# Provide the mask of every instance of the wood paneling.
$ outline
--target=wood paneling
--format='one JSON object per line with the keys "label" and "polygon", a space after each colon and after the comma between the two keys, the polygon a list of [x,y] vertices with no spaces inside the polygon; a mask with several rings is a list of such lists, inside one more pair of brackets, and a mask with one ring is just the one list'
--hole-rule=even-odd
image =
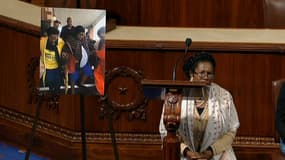
{"label": "wood paneling", "polygon": [[44,0],[44,6],[47,7],[51,7],[66,8],[77,8],[78,4],[77,5],[77,0],[59,0],[55,1],[51,0]]}
{"label": "wood paneling", "polygon": [[223,3],[227,1],[218,1],[204,0],[205,1],[184,0],[180,1],[168,0],[165,1],[159,0],[154,3],[150,1],[142,1],[142,10],[141,15],[142,19],[141,23],[146,25],[163,26],[181,26],[204,27],[221,27],[226,24],[221,23],[227,21],[229,14],[225,15],[224,9],[225,5]]}
{"label": "wood paneling", "polygon": [[140,24],[141,14],[141,7],[140,0],[125,0],[115,1],[101,0],[97,1],[87,0],[85,4],[84,2],[82,5],[83,8],[91,8],[102,9],[106,9],[108,13],[106,14],[109,14],[114,17],[117,18],[117,22],[118,24],[133,25],[142,25]]}
{"label": "wood paneling", "polygon": [[[274,157],[278,152],[278,144],[275,138],[274,121],[274,107],[271,98],[271,81],[285,77],[285,61],[284,50],[280,44],[242,44],[208,43],[194,43],[189,53],[204,50],[212,52],[217,61],[216,82],[231,92],[234,99],[241,123],[235,143],[239,158],[257,159],[261,157]],[[35,111],[36,104],[29,101],[29,92],[27,68],[31,58],[39,56],[39,33],[35,34],[27,27],[19,29],[16,22],[16,27],[9,21],[1,19],[0,31],[5,38],[0,40],[2,50],[1,55],[3,60],[0,64],[0,73],[3,75],[0,80],[0,125],[2,129],[0,133],[0,139],[15,143],[21,146],[25,146]],[[168,42],[162,43],[138,41],[132,43],[119,41],[107,41],[106,70],[110,72],[115,67],[125,66],[141,72],[143,77],[149,79],[171,79],[173,65],[182,54],[184,50],[183,43],[172,43]],[[65,159],[72,155],[78,159],[80,155],[80,127],[79,96],[67,96],[60,96],[58,112],[47,108],[45,103],[41,113],[40,124],[34,150],[42,154],[58,158]],[[145,110],[146,120],[138,119],[128,120],[128,112],[123,112],[119,118],[113,120],[119,146],[120,155],[125,159],[161,159],[160,146],[161,142],[158,132],[158,127],[162,106],[162,102],[158,100],[148,100]],[[88,150],[92,159],[97,156],[101,159],[109,159],[113,155],[104,153],[112,150],[108,124],[106,119],[100,119],[101,106],[98,97],[86,97],[86,123]],[[182,64],[178,64],[177,79],[186,80],[181,70]],[[56,151],[47,151],[52,147]],[[251,151],[246,151],[249,147]]]}
{"label": "wood paneling", "polygon": [[[274,127],[274,116],[275,112],[271,97],[271,84],[273,80],[279,79],[285,76],[285,72],[280,70],[284,67],[285,57],[284,55],[266,53],[252,52],[247,53],[241,52],[233,52],[229,50],[221,52],[217,50],[212,52],[216,58],[217,62],[216,77],[216,82],[230,91],[233,95],[240,118],[241,126],[238,132],[238,135],[249,136],[247,135],[258,136],[267,136],[274,137],[275,132]],[[140,50],[127,50],[122,49],[118,50],[112,49],[107,53],[112,56],[108,56],[109,67],[114,67],[122,65],[127,65],[136,70],[141,70],[146,78],[151,79],[171,79],[172,69],[176,59],[180,57],[181,55],[180,51]],[[177,79],[185,79],[182,71],[178,69],[177,74]],[[152,111],[152,115],[160,111],[156,109],[156,112]],[[182,68],[181,63],[177,68]]]}
{"label": "wood paneling", "polygon": [[264,0],[264,26],[270,28],[285,28],[285,24],[284,22],[285,18],[284,13],[285,6],[284,1],[276,0]]}
{"label": "wood paneling", "polygon": [[[218,0],[220,1],[206,0],[199,1],[193,0],[182,0],[178,1],[172,0],[141,1],[137,0],[123,0],[119,1],[105,0],[79,0],[80,8],[101,9],[105,9],[109,12],[120,17],[118,23],[118,24],[123,25],[150,26],[163,26],[186,27],[216,27],[229,28],[227,27],[236,28],[263,28],[264,26],[263,1],[257,0]],[[54,7],[62,7],[77,8],[77,0],[62,0],[56,1],[48,0],[44,0],[45,6]]]}
{"label": "wood paneling", "polygon": [[266,149],[262,149],[247,147],[235,147],[234,149],[237,154],[237,159],[240,160],[284,160],[284,155],[282,155],[282,154],[278,148],[273,149],[271,148]]}

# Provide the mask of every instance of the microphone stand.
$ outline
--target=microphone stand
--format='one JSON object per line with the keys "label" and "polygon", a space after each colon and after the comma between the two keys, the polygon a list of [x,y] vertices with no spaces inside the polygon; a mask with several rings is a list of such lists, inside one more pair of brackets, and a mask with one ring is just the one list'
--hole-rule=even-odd
{"label": "microphone stand", "polygon": [[185,43],[186,47],[185,48],[184,56],[179,58],[178,58],[175,64],[173,69],[172,80],[176,80],[176,71],[177,65],[180,61],[182,57],[184,60],[187,55],[189,46],[191,45],[192,41],[192,39],[190,38],[186,38]]}

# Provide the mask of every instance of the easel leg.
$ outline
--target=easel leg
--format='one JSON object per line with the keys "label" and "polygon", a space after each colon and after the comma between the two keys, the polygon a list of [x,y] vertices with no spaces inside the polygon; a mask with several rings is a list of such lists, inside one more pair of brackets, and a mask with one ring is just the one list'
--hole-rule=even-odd
{"label": "easel leg", "polygon": [[115,160],[119,160],[119,156],[117,147],[115,134],[113,126],[112,118],[109,118],[108,122],[109,120],[109,127],[111,136],[113,149],[114,153],[114,156]]}
{"label": "easel leg", "polygon": [[86,136],[85,121],[85,105],[84,96],[82,95],[80,95],[80,104],[81,120],[81,130],[82,146],[82,160],[86,160],[87,157],[86,156],[87,152],[86,154]]}
{"label": "easel leg", "polygon": [[38,101],[36,112],[36,113],[33,124],[32,128],[32,132],[30,137],[30,141],[28,147],[28,149],[25,156],[25,160],[29,160],[30,155],[32,146],[33,144],[34,139],[35,135],[35,133],[38,122],[40,114],[40,112],[42,104],[43,99],[43,95],[40,95]]}
{"label": "easel leg", "polygon": [[114,156],[115,160],[119,160],[119,155],[116,142],[115,132],[113,126],[113,112],[111,108],[108,104],[108,103],[105,102],[105,107],[107,107],[106,109],[107,111],[108,123],[111,137],[113,150],[114,154]]}

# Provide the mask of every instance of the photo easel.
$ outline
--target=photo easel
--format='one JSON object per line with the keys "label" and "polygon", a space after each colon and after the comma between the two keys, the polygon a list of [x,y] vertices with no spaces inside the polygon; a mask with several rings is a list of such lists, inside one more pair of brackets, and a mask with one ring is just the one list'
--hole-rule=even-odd
{"label": "photo easel", "polygon": [[[26,154],[25,155],[25,160],[29,160],[36,133],[37,125],[38,127],[38,122],[40,117],[40,113],[42,106],[43,102],[53,96],[57,96],[59,95],[55,95],[45,92],[38,92],[36,96],[37,96],[37,104],[36,111],[34,119],[32,126],[32,130],[29,141]],[[101,100],[105,108],[107,117],[108,119],[108,124],[111,137],[113,150],[114,154],[114,158],[115,160],[119,160],[119,155],[117,147],[115,133],[112,120],[113,120],[113,112],[111,106],[106,102],[108,101],[107,96],[100,96],[100,100]],[[82,160],[86,160],[87,158],[86,134],[86,130],[85,125],[86,127],[85,116],[85,96],[81,94],[80,97],[80,108],[81,126],[81,130],[82,156]]]}
{"label": "photo easel", "polygon": [[[39,92],[38,95],[37,101],[37,105],[36,112],[32,127],[32,131],[31,133],[29,142],[26,154],[25,155],[25,160],[29,160],[30,156],[30,155],[34,141],[35,133],[36,135],[36,130],[40,116],[40,112],[42,107],[42,105],[46,97],[47,98],[49,96],[54,96],[56,95],[48,94],[47,94],[43,92]],[[84,95],[80,95],[80,108],[81,122],[81,126],[82,152],[82,159],[85,160],[87,159],[86,142],[86,137],[85,118],[85,100]]]}

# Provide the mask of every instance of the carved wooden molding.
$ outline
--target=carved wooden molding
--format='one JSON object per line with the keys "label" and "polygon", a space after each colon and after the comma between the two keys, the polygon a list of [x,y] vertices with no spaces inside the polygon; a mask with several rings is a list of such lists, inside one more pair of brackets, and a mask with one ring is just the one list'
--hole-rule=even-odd
{"label": "carved wooden molding", "polygon": [[234,146],[252,146],[250,145],[259,146],[279,146],[279,143],[276,143],[276,139],[273,137],[248,137],[244,136],[240,137],[239,136],[235,138],[234,142]]}
{"label": "carved wooden molding", "polygon": [[[191,45],[190,51],[199,51],[203,50],[204,51],[225,52],[234,52],[232,53],[239,52],[260,52],[273,54],[271,53],[277,53],[284,54],[285,51],[284,44],[271,44],[249,43],[230,43],[200,42],[196,42]],[[155,50],[172,50],[177,51],[175,50],[183,51],[185,48],[185,42],[162,41],[151,41],[129,40],[108,40],[108,38],[106,42],[107,44],[107,49],[134,49]]]}
{"label": "carved wooden molding", "polygon": [[[142,77],[141,73],[127,67],[118,67],[106,74],[106,87],[105,89],[107,97],[107,103],[112,109],[114,113],[116,119],[120,118],[121,113],[125,112],[129,114],[128,115],[129,120],[135,119],[139,119],[146,120],[145,110],[145,106],[147,101],[144,97],[143,92],[143,88],[141,84]],[[101,115],[104,115],[106,111],[103,106],[101,109]]]}
{"label": "carved wooden molding", "polygon": [[[68,129],[62,128],[53,124],[46,122],[40,120],[38,126],[37,132],[47,134],[73,143],[74,142],[81,143],[81,132],[73,131]],[[159,134],[155,134],[125,133],[116,133],[116,139],[117,143],[122,144],[162,144],[161,138]],[[233,144],[234,147],[249,147],[272,148],[278,148],[280,144],[276,142],[274,137],[255,137],[237,136]],[[0,120],[2,119],[8,121],[24,126],[28,128],[31,128],[34,119],[32,117],[7,109],[0,105]],[[103,133],[87,132],[86,135],[87,143],[107,143],[107,144],[111,143],[111,138],[110,133]]]}
{"label": "carved wooden molding", "polygon": [[164,160],[168,160],[179,159],[180,155],[180,141],[177,135],[177,129],[179,128],[180,120],[181,107],[182,95],[178,93],[176,92],[178,91],[174,91],[166,94],[165,100],[164,103],[164,111],[163,120],[167,133],[166,137],[163,138],[163,158]]}
{"label": "carved wooden molding", "polygon": [[[71,142],[76,142],[80,143],[81,141],[81,132],[73,131],[68,129],[62,128],[53,124],[39,120],[37,131],[46,134]],[[161,142],[160,135],[156,134],[152,134],[126,133],[116,133],[116,139],[117,143],[140,144],[161,144]],[[34,119],[31,117],[11,110],[7,109],[2,106],[0,106],[0,119],[3,119],[17,124],[22,125],[28,128],[31,128]],[[111,143],[111,138],[110,133],[101,133],[87,132],[86,135],[87,142],[94,143]]]}
{"label": "carved wooden molding", "polygon": [[178,128],[179,128],[180,120],[181,107],[182,95],[177,93],[171,93],[171,92],[166,95],[164,115],[163,119],[164,123],[165,126],[168,132],[173,132],[175,135]]}

